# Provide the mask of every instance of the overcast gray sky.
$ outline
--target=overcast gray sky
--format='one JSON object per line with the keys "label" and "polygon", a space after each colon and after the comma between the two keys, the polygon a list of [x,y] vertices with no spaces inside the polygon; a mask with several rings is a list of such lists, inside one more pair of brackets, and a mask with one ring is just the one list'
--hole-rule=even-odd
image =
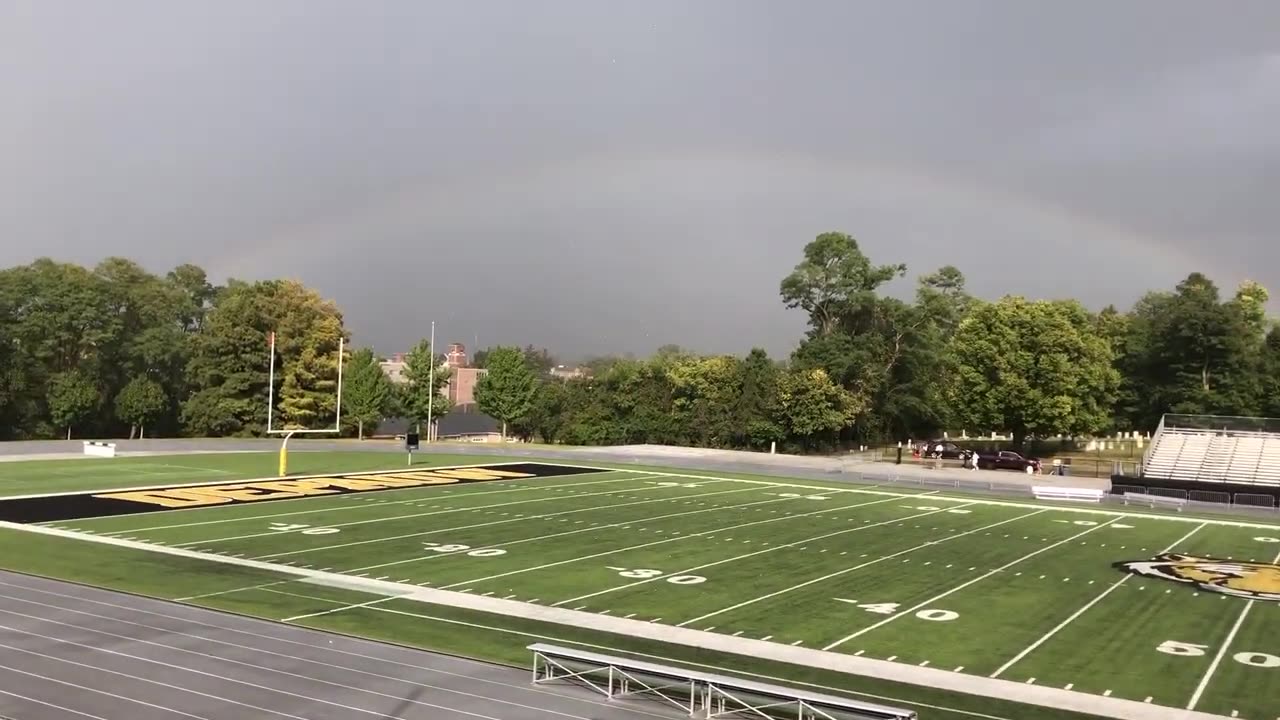
{"label": "overcast gray sky", "polygon": [[198,262],[216,279],[296,276],[339,302],[358,341],[387,352],[406,347],[438,319],[440,341],[542,344],[562,355],[650,351],[669,341],[705,351],[791,350],[805,319],[781,308],[777,285],[819,231],[852,233],[876,262],[906,262],[912,276],[955,263],[978,295],[1076,296],[1092,306],[1130,303],[1145,289],[1169,287],[1192,270],[1204,271],[1228,289],[1247,277],[1280,287],[1280,1],[1159,0],[856,2],[852,0],[555,0],[475,1],[312,0],[0,0],[0,266],[45,256],[90,264],[108,255],[130,256],[160,273],[180,262]]}

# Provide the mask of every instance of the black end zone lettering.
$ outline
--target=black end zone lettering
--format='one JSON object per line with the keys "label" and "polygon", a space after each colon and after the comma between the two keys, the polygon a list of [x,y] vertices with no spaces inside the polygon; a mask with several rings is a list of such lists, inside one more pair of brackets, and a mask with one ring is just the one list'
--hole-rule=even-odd
{"label": "black end zone lettering", "polygon": [[190,485],[156,489],[41,496],[0,500],[0,522],[35,523],[276,501],[284,501],[315,496],[370,492],[442,485],[600,473],[609,470],[529,462],[500,465],[331,475],[291,479],[279,479],[196,486]]}

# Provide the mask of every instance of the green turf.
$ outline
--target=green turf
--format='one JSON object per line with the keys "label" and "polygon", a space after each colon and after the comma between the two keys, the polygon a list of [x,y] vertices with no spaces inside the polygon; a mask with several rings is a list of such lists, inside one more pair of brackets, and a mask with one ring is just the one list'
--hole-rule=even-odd
{"label": "green turf", "polygon": [[[278,469],[278,454],[274,452],[222,453],[57,460],[11,461],[0,463],[0,496],[53,493],[115,488],[236,480],[276,476]],[[407,456],[375,451],[324,452],[296,450],[289,453],[288,470],[290,475],[378,470],[407,464]],[[456,465],[484,462],[475,455],[415,454],[414,466]]]}
{"label": "green turf", "polygon": [[[959,672],[1181,707],[1252,720],[1273,720],[1280,684],[1280,603],[1243,600],[1147,577],[1124,577],[1111,563],[1149,559],[1166,549],[1241,560],[1276,561],[1280,526],[1253,527],[1136,512],[1118,515],[932,494],[925,496],[806,481],[763,481],[747,476],[649,476],[634,471],[383,491],[53,523],[58,527],[190,549],[601,613]],[[528,660],[522,648],[531,638],[580,643],[834,687],[922,706],[922,717],[1068,718],[1066,713],[739,657],[716,656],[690,648],[404,600],[344,610],[371,597],[287,580],[261,571],[6,530],[0,533],[0,566],[171,598],[202,596],[197,603],[277,619],[330,611],[298,622],[512,663]],[[1156,649],[1171,641],[1197,645],[1191,653],[1173,654]]]}

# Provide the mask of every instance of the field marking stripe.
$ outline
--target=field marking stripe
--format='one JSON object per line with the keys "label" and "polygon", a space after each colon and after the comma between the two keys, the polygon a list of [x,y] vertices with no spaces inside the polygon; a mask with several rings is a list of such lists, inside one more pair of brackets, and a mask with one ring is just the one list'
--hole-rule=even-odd
{"label": "field marking stripe", "polygon": [[[1195,689],[1186,707],[1187,711],[1194,710],[1221,662],[1233,642],[1239,630],[1253,606],[1258,601],[1251,599],[1247,600],[1238,617],[1204,675]],[[1280,553],[1272,562],[1275,564],[1280,563]]]}
{"label": "field marking stripe", "polygon": [[[454,551],[436,553],[364,567],[353,568],[341,572],[351,573],[431,559],[438,557],[447,557],[485,549],[502,548],[509,546],[587,532],[593,532],[610,528],[700,513],[738,509],[751,506],[785,501],[792,498],[774,498],[766,500],[730,504],[666,514],[650,517],[629,519],[603,525],[595,525],[547,535],[543,534]],[[750,491],[755,488],[734,488],[736,489],[686,497],[700,497]]]}
{"label": "field marking stripe", "polygon": [[[425,512],[386,516],[342,523],[325,524],[325,527],[340,528],[453,513],[505,507],[566,499],[560,496],[550,495],[548,496],[458,508],[450,508]],[[242,540],[279,535],[281,531],[262,532],[180,543],[174,545],[181,547]],[[574,497],[587,498],[629,492],[640,492],[650,490],[671,489],[658,486],[652,487],[629,487],[579,495]],[[642,478],[625,478],[614,482],[632,482],[646,479]],[[365,509],[376,505],[352,505],[347,507]],[[140,531],[134,530],[135,535]]]}
{"label": "field marking stripe", "polygon": [[[1059,512],[1148,519],[1190,523],[1207,523],[1211,525],[1259,529],[1275,531],[1278,525],[1271,524],[1193,517],[1182,515],[1096,509],[1071,505],[1059,505],[942,495],[936,495],[935,498],[956,502],[970,502],[983,505],[1032,509],[1045,509]],[[880,485],[857,488],[807,485],[803,482],[824,482],[839,483],[840,481],[805,480],[800,478],[793,478],[785,482],[760,480],[744,478],[728,478],[720,476],[650,470],[652,475],[707,480],[731,480],[747,483],[789,487],[828,492],[840,492],[879,495],[892,495],[902,498],[915,497],[911,494],[869,489]],[[611,469],[598,466],[563,462],[558,464],[568,467],[606,471]],[[870,481],[877,479],[877,475],[873,473],[865,478]],[[886,475],[878,478],[892,482],[892,478]],[[780,468],[781,473],[787,468]]]}
{"label": "field marking stripe", "polygon": [[292,623],[299,620],[323,616],[331,614],[374,605],[396,599],[400,597],[393,595],[363,602],[344,605],[336,608],[284,618],[279,622],[288,623]]}
{"label": "field marking stripe", "polygon": [[[407,469],[402,466],[392,469],[371,470],[365,471],[319,473],[284,477],[274,476],[229,480],[225,479],[190,483],[153,485],[67,491],[63,492],[7,496],[0,498],[4,500],[36,498],[132,491],[159,490],[175,488],[198,487],[214,485],[341,477],[357,477],[365,475],[420,471],[432,471],[489,467],[500,467],[523,464],[546,465],[557,465],[597,471],[634,472],[643,472],[638,470],[604,469],[590,466],[523,459],[508,461],[417,467]],[[179,512],[185,510],[206,508],[179,508],[165,512]],[[69,474],[82,475],[84,471],[72,470]],[[136,472],[132,468],[126,472]]]}
{"label": "field marking stripe", "polygon": [[858,637],[881,627],[908,614],[915,612],[946,597],[1018,564],[1095,531],[1103,528],[1123,517],[1123,515],[1093,526],[1086,530],[1043,547],[926,600],[862,629],[826,646],[823,650],[832,650],[850,640]]}
{"label": "field marking stripe", "polygon": [[[1134,576],[1127,573],[1074,613],[1034,642],[988,676],[996,678],[1049,640],[1130,579]],[[1202,523],[1161,551],[1162,554],[1170,552],[1176,547],[1189,539],[1200,530],[1206,527],[1207,523]]]}
{"label": "field marking stripe", "polygon": [[[136,533],[256,520],[367,508],[369,506],[356,504],[343,504],[338,506],[252,516],[234,516],[220,519],[187,523],[182,523],[105,532],[100,533],[106,535],[121,535],[127,533]],[[630,481],[637,478],[625,477],[584,482],[545,484],[480,492],[469,492],[447,498],[434,498],[439,500],[533,491]],[[304,500],[331,501],[345,497],[350,499],[356,493],[344,495],[321,495],[297,498],[292,501]],[[429,487],[461,487],[455,485],[445,486],[444,485],[428,486],[406,487],[374,492],[396,493],[423,490]],[[411,499],[380,502],[379,506],[406,504],[424,501],[420,496]],[[229,510],[227,506],[209,506],[195,509],[214,509]],[[513,478],[506,482],[516,482],[534,480],[538,478]],[[471,486],[484,487],[488,483]],[[119,518],[124,516],[113,516]]]}
{"label": "field marking stripe", "polygon": [[[140,608],[135,605],[123,605],[71,594],[61,593],[30,586],[0,581],[0,585],[28,592],[123,610],[147,617],[154,617],[177,621],[187,626],[202,626],[215,631],[242,635],[304,648],[407,668],[419,673],[461,678],[478,683],[513,688],[509,682],[485,678],[481,675],[454,672],[440,668],[399,661],[389,656],[370,655],[327,645],[321,645],[253,631]],[[6,595],[5,598],[36,605],[166,632],[181,636],[324,666],[401,682],[453,694],[475,697],[472,693],[398,677],[269,650],[259,647],[127,620],[63,606]],[[529,686],[521,691],[597,706],[611,707],[608,702],[593,700],[589,696],[578,697]],[[267,590],[273,593],[333,604],[344,604],[344,601],[279,590]],[[386,649],[386,643],[356,635],[340,635],[344,640]],[[287,628],[267,619],[251,618],[264,625],[273,625],[276,629],[297,630],[308,633],[327,632],[308,628]],[[450,658],[460,663],[492,668],[492,663],[459,656]],[[393,645],[392,649],[421,654],[431,651]],[[628,708],[627,712],[668,719],[668,715],[658,715]],[[480,696],[501,703],[512,703],[488,696]],[[90,588],[105,594],[111,591]],[[295,578],[285,582],[299,581]]]}
{"label": "field marking stripe", "polygon": [[6,690],[0,689],[0,695],[4,695],[16,698],[28,702],[45,706],[59,710],[66,713],[70,713],[89,718],[93,720],[108,720],[99,716],[61,706],[45,701],[17,694]]}
{"label": "field marking stripe", "polygon": [[[587,507],[530,516],[491,521],[449,528],[441,528],[394,536],[383,537],[284,552],[257,556],[252,559],[259,560],[283,557],[323,550],[327,550],[409,538],[454,531],[510,523],[517,523],[575,513],[614,509],[636,505],[660,502],[670,502],[690,498],[749,491],[751,488],[733,488],[733,489],[687,495],[678,495]],[[415,516],[397,516],[389,519],[403,519]],[[176,546],[197,545],[201,543],[186,543]],[[595,496],[589,494],[578,497],[590,497]],[[667,491],[671,488],[660,488]],[[596,493],[602,495],[608,493]]]}
{"label": "field marking stripe", "polygon": [[912,552],[1005,524],[1037,515],[1046,511],[1038,510],[964,532],[934,541],[925,542],[910,548],[847,568],[777,591],[761,596],[688,620],[677,625],[681,627],[761,601],[851,572]]}
{"label": "field marking stripe", "polygon": [[621,552],[625,552],[670,542],[676,542],[717,532],[722,532],[762,524],[796,519],[826,512],[833,512],[895,501],[897,497],[860,503],[839,508],[825,508],[809,512],[755,521],[667,538],[660,540],[624,548],[615,549],[541,565],[513,570],[493,575],[445,585],[439,589],[445,590],[459,586],[489,581],[503,577],[535,571]]}
{"label": "field marking stripe", "polygon": [[[1168,708],[1111,697],[1106,698],[1044,686],[1033,686],[980,676],[964,675],[936,668],[922,668],[811,648],[797,647],[615,617],[534,605],[522,602],[407,585],[358,579],[329,572],[284,566],[250,560],[84,534],[53,528],[0,521],[0,528],[224,564],[254,568],[302,578],[314,584],[382,595],[414,592],[405,602],[432,604],[463,608],[504,616],[594,630],[742,656],[754,657],[795,665],[825,667],[835,671],[952,692],[1000,697],[1013,702],[1126,720],[1168,720]],[[1220,716],[1184,709],[1180,720],[1220,720]],[[391,612],[389,608],[379,606],[374,612]]]}
{"label": "field marking stripe", "polygon": [[879,522],[855,526],[813,537],[806,538],[735,556],[730,557],[650,578],[643,579],[557,602],[552,605],[557,606],[594,597],[677,576],[730,562],[741,560],[787,548],[832,537],[902,522],[945,512],[954,508],[939,508],[939,509],[902,517],[892,518]]}
{"label": "field marking stripe", "polygon": [[[12,614],[89,632],[198,656],[218,661],[255,668],[302,679],[316,684],[333,686],[384,697],[391,697],[399,701],[447,711],[456,714],[491,720],[502,720],[495,717],[384,693],[250,663],[211,655],[192,650],[77,625],[0,609],[0,613]],[[304,695],[273,686],[264,685],[182,665],[172,665],[163,661],[35,632],[0,625],[0,628],[43,639],[178,670],[184,672],[213,678],[237,685],[241,685],[296,698],[302,698],[350,711],[385,718],[386,714],[377,710],[352,706],[310,695]],[[49,656],[29,650],[23,651],[78,665],[84,664],[54,656]],[[306,720],[297,716],[264,708],[254,708],[278,715]],[[220,700],[250,707],[254,706],[221,697]],[[171,687],[181,687],[143,678],[135,678]],[[192,693],[214,697],[218,697],[187,689]],[[129,677],[135,676],[108,670]]]}
{"label": "field marking stripe", "polygon": [[[43,654],[30,649],[15,647],[0,643],[0,647],[73,665],[149,683],[216,700],[298,720],[307,720],[302,717],[275,711],[192,689],[166,683],[156,680],[132,675],[103,667],[98,667],[56,656]],[[52,682],[154,708],[166,712],[201,720],[209,719],[179,710],[84,685],[6,666],[0,664],[0,669],[4,669]]]}

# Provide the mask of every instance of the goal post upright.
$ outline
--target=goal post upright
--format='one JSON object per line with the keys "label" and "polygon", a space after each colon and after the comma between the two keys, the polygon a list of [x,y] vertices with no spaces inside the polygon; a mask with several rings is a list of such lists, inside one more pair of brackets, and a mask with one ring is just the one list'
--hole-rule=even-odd
{"label": "goal post upright", "polygon": [[294,435],[307,434],[340,434],[341,430],[342,385],[345,348],[345,337],[340,335],[337,354],[337,371],[335,413],[335,422],[333,428],[313,429],[277,429],[273,428],[274,408],[274,387],[276,348],[276,331],[270,331],[268,335],[270,351],[267,420],[266,436],[283,435],[282,441],[278,455],[278,477],[286,477],[288,469],[288,442]]}

